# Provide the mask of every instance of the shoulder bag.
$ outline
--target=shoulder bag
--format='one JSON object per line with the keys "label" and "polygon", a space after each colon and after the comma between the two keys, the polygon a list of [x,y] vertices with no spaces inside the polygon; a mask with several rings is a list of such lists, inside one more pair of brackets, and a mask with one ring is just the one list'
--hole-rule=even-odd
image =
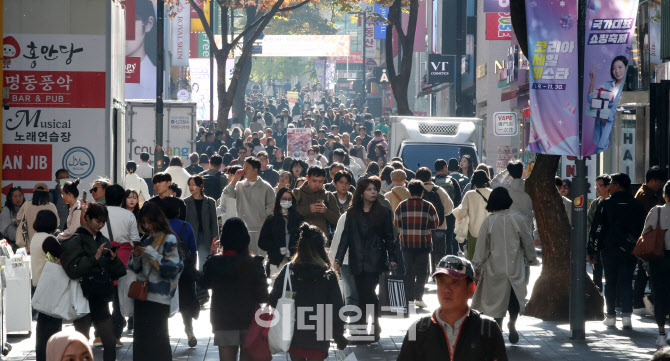
{"label": "shoulder bag", "polygon": [[646,261],[654,259],[661,259],[664,257],[665,243],[665,236],[666,230],[660,228],[661,207],[657,207],[657,220],[656,227],[648,232],[643,234],[638,240],[633,251],[633,255],[641,259]]}
{"label": "shoulder bag", "polygon": [[294,332],[295,314],[295,295],[292,289],[290,267],[292,263],[287,263],[285,270],[282,293],[282,297],[278,301],[276,305],[274,315],[279,321],[271,326],[268,332],[268,341],[270,350],[272,354],[289,351],[293,337]]}
{"label": "shoulder bag", "polygon": [[[29,238],[28,235],[28,230],[27,221],[25,213],[24,214],[24,215],[19,223],[15,237],[15,242],[18,248],[26,247],[27,246],[27,242],[25,241]],[[25,250],[29,253],[29,249]]]}
{"label": "shoulder bag", "polygon": [[[128,292],[128,297],[142,301],[146,301],[148,294],[148,281],[153,268],[150,264],[149,267],[149,271],[144,281],[134,281],[130,284]],[[163,237],[157,248],[157,252],[165,241],[167,235],[163,235]]]}

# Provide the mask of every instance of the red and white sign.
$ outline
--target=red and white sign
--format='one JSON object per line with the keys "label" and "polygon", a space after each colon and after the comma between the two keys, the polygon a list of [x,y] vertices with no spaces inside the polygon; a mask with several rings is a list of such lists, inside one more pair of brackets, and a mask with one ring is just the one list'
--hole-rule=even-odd
{"label": "red and white sign", "polygon": [[71,72],[49,71],[4,71],[4,86],[9,88],[10,96],[7,100],[11,107],[39,107],[74,108],[105,108],[105,72]]}
{"label": "red and white sign", "polygon": [[140,83],[140,75],[141,57],[125,57],[126,61],[125,72],[125,84],[133,83],[138,84]]}
{"label": "red and white sign", "polygon": [[183,66],[187,67],[189,64],[190,36],[191,23],[190,20],[190,5],[186,0],[178,3],[175,16],[171,18],[171,41],[172,66]]}
{"label": "red and white sign", "polygon": [[512,30],[511,13],[486,13],[486,40],[511,40],[512,36]]}
{"label": "red and white sign", "polygon": [[335,60],[338,64],[347,63],[347,59],[350,64],[362,64],[363,60],[362,56],[360,52],[351,52],[349,56],[333,57],[328,57],[329,62],[330,61]]}
{"label": "red and white sign", "polygon": [[3,179],[9,179],[39,181],[47,181],[52,179],[52,164],[51,160],[52,154],[52,144],[41,144],[28,147],[22,144],[2,144]]}
{"label": "red and white sign", "polygon": [[514,136],[518,134],[518,129],[517,114],[513,112],[498,112],[494,114],[494,134],[497,136]]}
{"label": "red and white sign", "polygon": [[105,66],[104,60],[106,55],[104,36],[84,35],[23,34],[22,34],[6,35],[4,41],[4,70],[63,71],[105,71]]}

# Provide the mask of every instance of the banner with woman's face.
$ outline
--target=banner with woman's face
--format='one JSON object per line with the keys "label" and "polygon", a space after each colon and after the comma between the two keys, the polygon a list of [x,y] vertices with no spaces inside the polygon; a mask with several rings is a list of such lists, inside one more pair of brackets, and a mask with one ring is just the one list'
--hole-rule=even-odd
{"label": "banner with woman's face", "polygon": [[156,6],[152,0],[125,0],[124,5],[126,9],[126,80],[125,95],[126,99],[156,99],[156,93],[157,36],[156,21]]}
{"label": "banner with woman's face", "polygon": [[[579,64],[578,58],[579,50],[578,41],[577,0],[546,1],[540,6],[534,1],[526,1],[529,52],[531,112],[532,118],[528,149],[537,153],[576,156],[587,156],[601,152],[608,147],[616,111],[616,105],[623,89],[633,38],[638,1],[597,0],[587,0],[584,58],[584,64]],[[580,66],[584,68],[583,99],[579,99],[579,86],[578,71]],[[583,102],[580,143],[579,101]]]}

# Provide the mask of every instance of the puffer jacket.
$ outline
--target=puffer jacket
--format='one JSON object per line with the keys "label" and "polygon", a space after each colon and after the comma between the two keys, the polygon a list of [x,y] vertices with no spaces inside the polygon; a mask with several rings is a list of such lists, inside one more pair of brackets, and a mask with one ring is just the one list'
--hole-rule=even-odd
{"label": "puffer jacket", "polygon": [[94,237],[85,227],[79,227],[73,237],[63,243],[63,252],[60,258],[61,264],[68,277],[72,279],[78,279],[84,276],[103,270],[114,280],[118,279],[126,274],[126,270],[125,266],[118,256],[111,260],[108,252],[103,253],[99,260],[95,260],[95,255],[100,245],[108,243],[108,239],[99,232]]}
{"label": "puffer jacket", "polygon": [[394,243],[393,226],[393,214],[389,208],[382,206],[380,202],[376,202],[368,213],[351,209],[347,212],[347,217],[335,258],[336,262],[340,265],[344,264],[344,258],[348,251],[348,263],[355,276],[364,272],[381,273],[388,270],[387,262],[397,262],[397,248]]}

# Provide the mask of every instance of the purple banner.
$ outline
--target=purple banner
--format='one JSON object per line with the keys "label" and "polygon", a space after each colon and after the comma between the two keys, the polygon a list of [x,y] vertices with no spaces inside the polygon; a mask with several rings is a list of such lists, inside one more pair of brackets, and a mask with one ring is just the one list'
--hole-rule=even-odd
{"label": "purple banner", "polygon": [[584,76],[584,90],[582,128],[582,155],[586,156],[602,152],[610,146],[610,140],[618,103],[624,86],[634,33],[636,12],[638,7],[638,1],[590,1],[587,7]]}
{"label": "purple banner", "polygon": [[578,58],[577,0],[548,0],[538,6],[537,0],[526,1],[530,74],[530,103],[532,120],[529,137],[529,150],[537,153],[574,156],[587,156],[600,152],[608,147],[618,99],[623,86],[637,7],[637,0],[624,1],[608,0],[588,0],[586,26],[586,42],[584,72],[584,101],[582,129],[582,145],[580,149],[579,119],[578,108],[579,103]]}
{"label": "purple banner", "polygon": [[[510,9],[510,0],[484,0],[484,12],[489,13],[500,13],[502,12],[509,13]],[[536,0],[528,0],[527,3],[534,1],[538,1]]]}

